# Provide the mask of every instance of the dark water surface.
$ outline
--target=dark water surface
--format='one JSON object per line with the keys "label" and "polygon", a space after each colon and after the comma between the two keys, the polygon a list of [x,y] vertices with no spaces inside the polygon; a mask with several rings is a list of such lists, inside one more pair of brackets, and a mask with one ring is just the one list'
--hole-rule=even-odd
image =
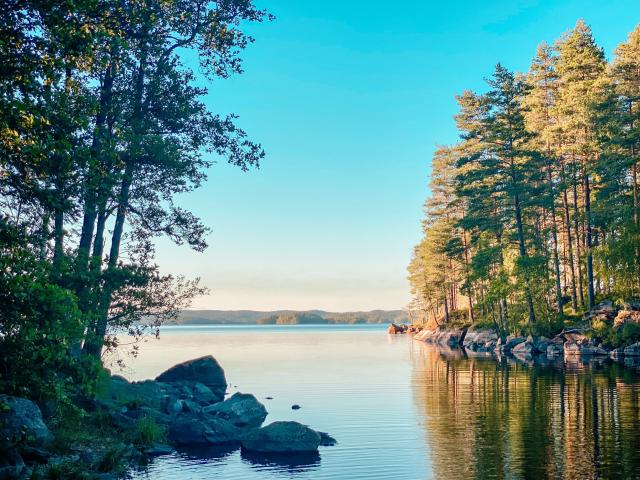
{"label": "dark water surface", "polygon": [[[333,435],[339,442],[335,447],[321,447],[319,455],[300,458],[274,458],[246,457],[237,449],[222,448],[183,452],[158,458],[142,471],[132,472],[133,478],[158,480],[209,479],[441,479],[640,478],[640,377],[634,369],[614,364],[559,360],[553,363],[525,365],[512,360],[467,356],[459,351],[443,351],[404,336],[388,336],[382,326],[273,326],[247,327],[219,326],[165,328],[161,340],[144,344],[140,358],[130,364],[129,379],[151,378],[175,363],[206,354],[213,354],[225,369],[231,394],[237,391],[253,393],[270,411],[266,423],[276,420],[295,420]],[[301,410],[290,410],[293,404],[301,405]]]}

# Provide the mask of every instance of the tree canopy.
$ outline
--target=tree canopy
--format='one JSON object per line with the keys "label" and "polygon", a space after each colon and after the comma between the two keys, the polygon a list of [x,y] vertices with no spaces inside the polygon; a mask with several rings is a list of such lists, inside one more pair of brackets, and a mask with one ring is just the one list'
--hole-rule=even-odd
{"label": "tree canopy", "polygon": [[[220,158],[245,171],[258,166],[265,153],[236,123],[236,115],[221,115],[209,110],[202,99],[208,90],[196,82],[195,67],[208,81],[242,73],[241,53],[253,40],[243,31],[246,24],[271,18],[249,0],[210,1],[200,0],[79,0],[25,1],[8,0],[0,11],[0,278],[4,306],[0,313],[0,371],[3,390],[18,391],[29,387],[24,368],[27,363],[41,367],[40,395],[54,394],[55,377],[68,378],[67,372],[93,365],[118,344],[118,332],[138,336],[187,307],[193,297],[204,291],[197,279],[190,280],[161,273],[154,261],[154,240],[161,236],[199,251],[206,249],[209,229],[193,213],[180,206],[178,198],[202,185],[213,162]],[[183,61],[185,53],[199,61],[196,67]]]}
{"label": "tree canopy", "polygon": [[566,315],[574,316],[594,306],[599,295],[623,299],[640,296],[640,250],[637,167],[640,144],[640,25],[617,49],[610,63],[594,39],[590,28],[582,20],[552,46],[543,43],[539,46],[527,73],[512,73],[499,63],[482,93],[467,91],[458,97],[459,113],[455,118],[461,139],[456,145],[437,148],[432,161],[431,194],[425,204],[424,237],[416,248],[408,270],[414,298],[411,306],[424,318],[438,323],[450,321],[451,312],[459,312],[456,318],[492,324],[504,332],[529,331],[546,332],[561,324]]}

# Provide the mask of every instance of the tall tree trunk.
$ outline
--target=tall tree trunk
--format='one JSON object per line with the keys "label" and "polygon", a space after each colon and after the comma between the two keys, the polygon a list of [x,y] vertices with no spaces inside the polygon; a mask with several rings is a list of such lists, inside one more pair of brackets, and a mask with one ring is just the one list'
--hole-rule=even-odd
{"label": "tall tree trunk", "polygon": [[[118,202],[118,207],[111,242],[107,272],[117,267],[129,200],[130,189],[133,179],[134,172],[135,156],[139,149],[139,144],[143,131],[143,102],[145,87],[144,83],[146,74],[148,47],[144,39],[147,33],[146,31],[142,33],[140,60],[134,89],[133,126],[135,136],[133,142],[129,147],[134,156],[125,160],[125,169],[123,174]],[[114,287],[107,282],[102,295],[102,300],[99,306],[99,314],[94,333],[87,346],[86,353],[96,358],[100,358],[108,324],[108,318]]]}
{"label": "tall tree trunk", "polygon": [[[514,203],[518,240],[520,257],[523,259],[527,259],[527,252],[524,237],[523,224],[522,220],[520,202],[517,192],[514,196]],[[529,278],[527,273],[525,280],[525,292],[528,309],[528,320],[531,325],[535,322],[535,314],[532,296],[530,291]]]}
{"label": "tall tree trunk", "polygon": [[445,323],[448,324],[449,324],[449,311],[447,297],[447,293],[445,289],[444,296],[444,303]]}
{"label": "tall tree trunk", "polygon": [[54,244],[53,267],[53,272],[56,277],[60,275],[62,270],[62,264],[64,256],[64,210],[62,205],[59,203],[55,205],[54,214]]}
{"label": "tall tree trunk", "polygon": [[584,295],[581,253],[581,243],[580,238],[579,217],[578,200],[577,185],[577,165],[573,161],[573,198],[574,220],[574,226],[576,242],[576,247],[578,283],[578,296],[581,309],[585,307]]}
{"label": "tall tree trunk", "polygon": [[469,277],[470,275],[470,266],[469,255],[467,237],[466,232],[464,229],[462,235],[464,252],[465,270],[465,278],[468,288],[468,313],[470,322],[473,324],[475,323],[473,303],[473,290],[472,283]]}
{"label": "tall tree trunk", "polygon": [[91,263],[91,270],[97,275],[101,269],[104,250],[104,234],[107,220],[106,203],[106,199],[101,201],[98,210],[95,238],[94,240]]}
{"label": "tall tree trunk", "polygon": [[49,234],[50,212],[45,212],[42,219],[41,236],[40,240],[39,253],[39,257],[41,261],[46,260],[47,251],[47,247],[49,239]]}
{"label": "tall tree trunk", "polygon": [[585,232],[586,254],[587,293],[588,295],[588,304],[589,310],[595,306],[594,280],[593,268],[592,245],[591,207],[590,192],[590,185],[589,174],[586,168],[586,162],[583,161],[584,202],[585,220]]}
{"label": "tall tree trunk", "polygon": [[114,68],[113,59],[105,71],[101,89],[99,105],[96,117],[92,141],[91,152],[84,195],[84,214],[76,261],[76,265],[80,274],[87,272],[91,246],[97,214],[98,191],[101,187],[100,158],[102,154],[102,147],[106,134],[106,123],[108,111],[111,107]]}
{"label": "tall tree trunk", "polygon": [[556,294],[558,313],[561,319],[564,317],[562,298],[561,278],[560,267],[560,262],[558,250],[558,233],[555,204],[555,189],[553,183],[553,178],[551,168],[551,163],[549,160],[548,165],[548,180],[551,199],[550,211],[552,223],[552,242],[554,267],[556,287]]}
{"label": "tall tree trunk", "polygon": [[[107,271],[116,269],[118,263],[121,243],[126,219],[126,215],[129,199],[129,194],[133,176],[133,162],[127,162],[124,172],[119,196],[117,213],[111,240],[111,244]],[[94,330],[85,343],[83,352],[99,359],[106,333],[108,321],[108,314],[113,292],[113,286],[108,283],[104,288],[101,301],[99,304],[97,321]]]}
{"label": "tall tree trunk", "polygon": [[635,154],[632,146],[632,157],[634,162],[632,166],[633,193],[634,222],[634,223],[637,228],[640,224],[639,205],[638,192],[637,169],[637,164],[635,161]]}
{"label": "tall tree trunk", "polygon": [[563,188],[563,195],[562,193],[564,216],[564,221],[566,230],[567,246],[567,257],[569,266],[571,282],[571,291],[572,307],[574,312],[578,310],[576,284],[576,276],[574,260],[573,243],[571,232],[571,225],[567,191],[566,188]]}

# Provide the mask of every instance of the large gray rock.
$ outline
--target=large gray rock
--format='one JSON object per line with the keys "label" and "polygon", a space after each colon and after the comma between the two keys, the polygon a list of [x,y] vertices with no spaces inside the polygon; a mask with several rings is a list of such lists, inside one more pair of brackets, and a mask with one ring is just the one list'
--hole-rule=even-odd
{"label": "large gray rock", "polygon": [[167,397],[178,398],[181,392],[174,385],[150,380],[135,382],[129,382],[121,376],[111,376],[101,387],[98,392],[97,399],[111,408],[126,405],[145,405],[157,409],[161,409],[166,402]]}
{"label": "large gray rock", "polygon": [[178,445],[188,446],[191,445],[196,446],[235,443],[239,441],[243,431],[224,419],[212,417],[204,414],[197,415],[187,414],[180,415],[170,424],[168,436],[171,441]]}
{"label": "large gray rock", "polygon": [[193,386],[192,390],[193,396],[193,400],[202,405],[208,405],[216,401],[217,401],[217,397],[210,388],[200,382],[196,382]]}
{"label": "large gray rock", "polygon": [[223,402],[218,403],[204,408],[205,413],[221,418],[230,422],[237,427],[257,427],[261,425],[267,416],[267,411],[263,404],[256,399],[254,395],[241,393],[238,392]]}
{"label": "large gray rock", "polygon": [[535,347],[532,341],[528,340],[523,342],[518,343],[511,351],[514,355],[530,356],[534,353]]}
{"label": "large gray rock", "polygon": [[509,336],[506,340],[502,347],[504,352],[509,352],[515,348],[518,345],[526,341],[526,337],[516,336]]}
{"label": "large gray rock", "polygon": [[4,442],[13,443],[25,441],[30,444],[35,445],[42,445],[51,441],[53,436],[44,422],[39,407],[33,402],[23,398],[5,395],[0,395],[0,443]]}
{"label": "large gray rock", "polygon": [[226,377],[224,371],[217,361],[211,356],[205,356],[175,365],[161,374],[155,379],[159,382],[175,383],[178,382],[198,382],[208,387],[214,394],[216,401],[221,401],[224,397],[227,387]]}
{"label": "large gray rock", "polygon": [[488,329],[478,329],[470,328],[466,333],[463,341],[463,345],[467,350],[482,352],[486,352],[494,350],[498,342],[499,337],[495,331]]}
{"label": "large gray rock", "polygon": [[321,434],[312,429],[299,423],[290,421],[276,421],[262,428],[253,430],[246,434],[242,439],[242,445],[243,449],[253,452],[270,453],[291,453],[316,452],[322,440]]}
{"label": "large gray rock", "polygon": [[594,345],[591,341],[577,343],[575,342],[566,342],[564,345],[564,352],[565,356],[608,356],[608,352],[599,346]]}

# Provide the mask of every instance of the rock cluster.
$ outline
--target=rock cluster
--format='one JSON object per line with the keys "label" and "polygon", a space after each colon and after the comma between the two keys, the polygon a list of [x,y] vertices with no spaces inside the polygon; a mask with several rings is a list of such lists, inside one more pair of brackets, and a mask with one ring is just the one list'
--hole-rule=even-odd
{"label": "rock cluster", "polygon": [[[149,457],[171,453],[175,447],[222,445],[241,446],[243,450],[270,453],[316,452],[320,445],[331,445],[336,442],[332,437],[296,422],[277,422],[261,427],[267,416],[266,407],[251,394],[236,393],[224,400],[227,386],[224,370],[212,356],[206,356],[176,365],[158,376],[156,380],[130,382],[119,376],[111,376],[91,407],[102,411],[109,416],[114,426],[127,431],[139,418],[150,417],[166,429],[168,439],[172,445],[155,445],[148,447],[142,452]],[[25,461],[33,463],[47,463],[51,456],[47,449],[53,437],[44,421],[40,410],[36,404],[27,399],[0,395],[0,478],[19,478],[25,471]],[[80,452],[87,457],[96,452]]]}
{"label": "rock cluster", "polygon": [[[530,359],[537,355],[553,358],[559,356],[608,357],[617,360],[627,357],[640,357],[640,342],[626,347],[609,351],[598,341],[588,337],[583,329],[565,329],[553,338],[538,336],[509,336],[502,338],[492,329],[471,327],[467,329],[458,327],[448,328],[441,326],[431,330],[423,330],[415,335],[414,339],[430,343],[452,347],[462,347],[468,353],[482,353],[509,354],[521,359]],[[629,323],[640,324],[640,302],[626,302],[621,309],[617,309],[613,302],[605,300],[594,307],[585,317],[586,322],[604,322],[615,330]]]}
{"label": "rock cluster", "polygon": [[408,333],[409,327],[408,325],[404,324],[399,324],[391,323],[388,328],[388,333],[391,334],[401,334]]}

